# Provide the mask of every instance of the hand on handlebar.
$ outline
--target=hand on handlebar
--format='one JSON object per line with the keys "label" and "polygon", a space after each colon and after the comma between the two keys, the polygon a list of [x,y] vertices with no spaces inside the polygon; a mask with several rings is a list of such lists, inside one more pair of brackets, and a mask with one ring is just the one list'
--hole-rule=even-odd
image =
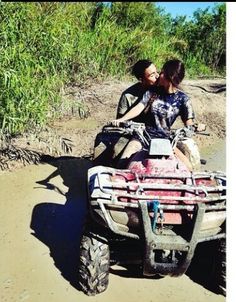
{"label": "hand on handlebar", "polygon": [[118,119],[117,119],[110,121],[112,122],[109,122],[110,125],[118,127],[120,126],[120,123],[124,122],[122,118]]}
{"label": "hand on handlebar", "polygon": [[188,125],[185,127],[189,130],[188,131],[196,132],[194,133],[202,132],[206,130],[206,125],[201,123],[196,123],[192,125]]}
{"label": "hand on handlebar", "polygon": [[201,132],[206,130],[206,125],[201,123],[200,123],[198,124],[197,125],[196,131],[198,132]]}
{"label": "hand on handlebar", "polygon": [[[183,128],[182,127],[183,131],[183,132],[185,136],[186,137],[191,137],[196,134],[206,135],[208,136],[210,135],[206,133],[202,133],[206,130],[206,125],[204,124],[196,124],[198,123],[192,125],[188,125]],[[181,128],[180,127],[180,131],[181,133]]]}

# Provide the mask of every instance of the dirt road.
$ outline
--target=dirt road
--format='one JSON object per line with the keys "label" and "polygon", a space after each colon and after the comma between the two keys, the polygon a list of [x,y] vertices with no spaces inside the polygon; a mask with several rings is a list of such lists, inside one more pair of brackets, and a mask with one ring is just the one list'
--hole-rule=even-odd
{"label": "dirt road", "polygon": [[[199,272],[189,272],[181,277],[175,278],[167,277],[159,279],[140,278],[137,274],[129,272],[118,266],[111,267],[109,287],[105,292],[94,297],[88,297],[79,290],[78,283],[77,248],[86,212],[86,194],[84,189],[86,184],[86,172],[90,165],[90,161],[79,157],[89,151],[89,144],[93,141],[95,131],[100,127],[102,122],[110,117],[101,114],[95,118],[83,121],[70,120],[65,124],[58,124],[58,129],[61,129],[67,125],[67,134],[76,135],[80,138],[71,157],[55,158],[48,163],[24,167],[10,172],[0,172],[0,228],[1,232],[0,243],[1,254],[0,261],[0,302],[18,301],[41,302],[47,301],[54,302],[98,301],[109,302],[123,301],[128,302],[149,302],[153,301],[172,302],[220,302],[225,301],[225,297],[218,295],[208,288],[206,270],[199,279]],[[225,170],[225,156],[223,152],[211,152],[216,145],[218,150],[224,150],[224,137],[221,137],[222,131],[215,136],[220,140],[216,143],[210,140],[206,147],[202,144],[207,158],[214,162],[215,169]],[[224,106],[222,95],[220,101],[222,112],[217,107],[218,121],[224,121]],[[110,107],[110,111],[116,107],[114,101]],[[212,112],[217,109],[211,101]],[[206,96],[212,98],[211,94]],[[78,124],[84,126],[79,128]],[[203,99],[200,104],[204,103]]]}
{"label": "dirt road", "polygon": [[[149,302],[153,301],[172,302],[187,302],[191,301],[198,302],[220,302],[225,301],[224,297],[216,294],[207,288],[207,284],[202,283],[192,276],[185,275],[178,278],[166,277],[162,279],[144,279],[129,273],[120,267],[112,267],[109,286],[107,291],[94,297],[86,297],[79,289],[77,279],[77,258],[76,247],[78,243],[86,211],[86,198],[84,188],[85,183],[84,172],[89,166],[88,160],[78,159],[66,159],[62,161],[55,161],[50,164],[26,167],[11,173],[1,173],[0,178],[1,189],[0,220],[1,237],[0,242],[1,249],[0,266],[0,297],[2,302],[19,301],[41,302],[48,301],[52,302],[101,301]],[[36,181],[46,180],[38,185]],[[50,174],[53,178],[45,180]]]}

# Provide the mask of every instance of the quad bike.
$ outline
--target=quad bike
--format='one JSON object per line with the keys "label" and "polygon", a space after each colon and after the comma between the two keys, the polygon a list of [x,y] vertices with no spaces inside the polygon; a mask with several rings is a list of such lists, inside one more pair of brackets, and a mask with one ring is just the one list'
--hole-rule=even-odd
{"label": "quad bike", "polygon": [[212,242],[214,247],[215,260],[212,266],[214,273],[214,282],[220,293],[225,294],[225,249],[226,191],[226,175],[222,172],[206,172],[196,171],[190,172],[184,164],[173,154],[173,147],[193,134],[188,128],[182,128],[171,132],[170,139],[150,139],[143,124],[128,122],[121,130],[123,136],[126,132],[128,138],[132,133],[138,135],[143,142],[143,149],[131,158],[126,169],[118,169],[112,165],[109,158],[110,166],[101,165],[92,167],[88,171],[88,188],[89,214],[81,241],[80,248],[79,283],[82,289],[87,295],[93,295],[103,292],[108,286],[110,266],[114,264],[127,265],[136,265],[140,267],[144,276],[179,276],[185,273],[190,265],[195,253],[196,247],[206,242]]}

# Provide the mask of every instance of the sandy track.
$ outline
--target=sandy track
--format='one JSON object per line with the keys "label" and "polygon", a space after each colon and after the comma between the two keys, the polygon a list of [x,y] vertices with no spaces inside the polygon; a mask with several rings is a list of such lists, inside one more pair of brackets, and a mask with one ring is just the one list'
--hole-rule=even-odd
{"label": "sandy track", "polygon": [[[178,278],[167,277],[160,279],[145,279],[126,271],[121,267],[115,266],[111,269],[109,286],[106,292],[94,297],[88,297],[79,290],[77,279],[77,256],[76,248],[78,244],[86,211],[86,198],[83,187],[85,183],[84,172],[89,166],[89,161],[78,159],[56,161],[43,165],[26,167],[14,172],[0,174],[1,187],[0,220],[1,235],[0,244],[1,248],[0,269],[0,296],[2,302],[19,301],[42,302],[46,301],[55,302],[93,301],[114,302],[118,301],[135,302],[149,302],[153,301],[172,302],[214,302],[226,301],[224,297],[216,294],[207,288],[207,283],[197,281],[193,276],[184,275]],[[37,182],[45,179],[50,175],[54,178],[39,184]],[[207,275],[206,271],[202,273]]]}

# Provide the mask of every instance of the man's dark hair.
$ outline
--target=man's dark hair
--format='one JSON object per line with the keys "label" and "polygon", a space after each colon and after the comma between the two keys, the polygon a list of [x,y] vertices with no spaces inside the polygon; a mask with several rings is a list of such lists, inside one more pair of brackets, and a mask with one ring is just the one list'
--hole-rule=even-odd
{"label": "man's dark hair", "polygon": [[149,67],[149,66],[154,63],[153,62],[147,59],[143,59],[138,61],[133,65],[131,74],[135,76],[139,81],[140,77],[142,79],[144,75],[145,69]]}
{"label": "man's dark hair", "polygon": [[179,60],[175,59],[173,59],[168,61],[163,65],[162,70],[166,79],[170,81],[176,88],[180,84],[183,79],[185,75],[185,67],[183,62]]}

